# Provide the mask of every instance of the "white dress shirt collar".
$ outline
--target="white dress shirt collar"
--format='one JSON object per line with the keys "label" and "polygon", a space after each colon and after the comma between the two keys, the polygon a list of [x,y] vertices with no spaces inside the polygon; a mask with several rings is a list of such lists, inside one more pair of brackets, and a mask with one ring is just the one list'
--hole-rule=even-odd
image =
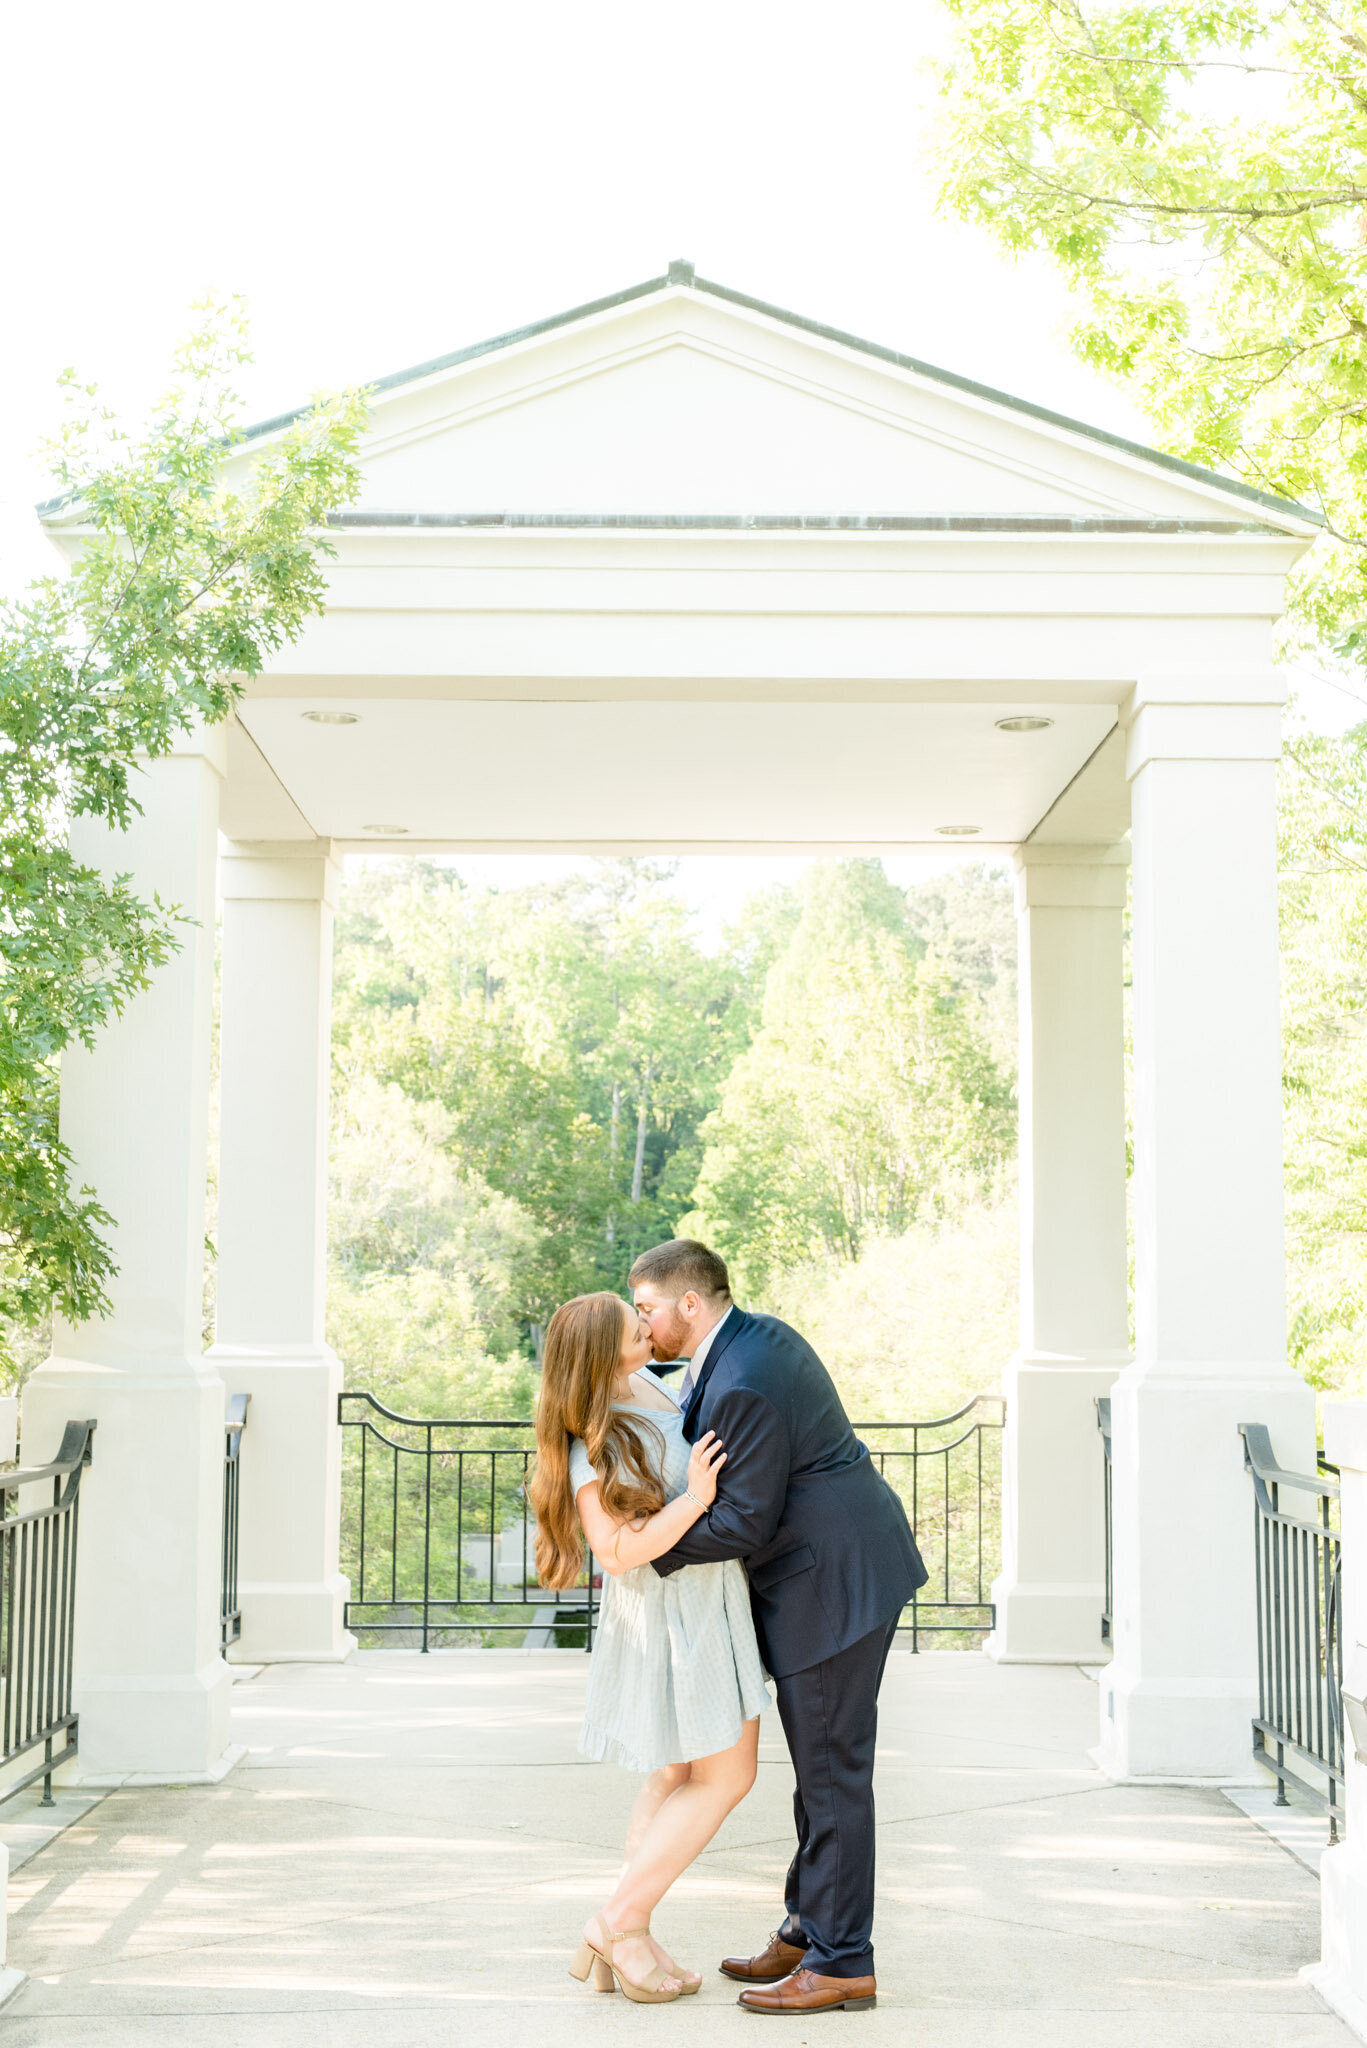
{"label": "white dress shirt collar", "polygon": [[736,1310],[733,1302],[725,1312],[700,1341],[694,1351],[689,1363],[688,1377],[692,1385],[696,1385],[714,1341],[729,1318]]}

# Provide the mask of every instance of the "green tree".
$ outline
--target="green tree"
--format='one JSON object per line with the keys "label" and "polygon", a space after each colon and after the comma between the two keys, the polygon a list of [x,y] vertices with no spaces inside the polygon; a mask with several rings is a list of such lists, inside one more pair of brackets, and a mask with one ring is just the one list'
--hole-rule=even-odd
{"label": "green tree", "polygon": [[1327,1391],[1360,1392],[1364,1335],[1367,1331],[1367,840],[1361,822],[1367,814],[1367,726],[1338,738],[1299,735],[1288,746],[1282,769],[1281,834],[1281,920],[1289,1325],[1291,1356],[1312,1384]]}
{"label": "green tree", "polygon": [[1008,874],[980,863],[957,863],[944,872],[908,888],[905,899],[909,926],[968,998],[995,1060],[1006,1073],[1014,1073],[1017,1054],[1017,931],[1012,887]]}
{"label": "green tree", "polygon": [[462,1169],[450,1150],[450,1118],[435,1102],[416,1102],[362,1070],[344,1074],[333,1104],[329,1217],[328,1338],[356,1382],[402,1412],[436,1415],[529,1414],[534,1392],[522,1332],[524,1275],[536,1262],[541,1232],[524,1210]]}
{"label": "green tree", "polygon": [[526,1323],[534,1330],[568,1294],[622,1283],[635,1251],[670,1231],[690,1196],[701,1151],[698,1132],[747,1033],[741,966],[704,957],[658,863],[605,862],[568,882],[500,892],[465,889],[456,870],[429,863],[374,870],[346,893],[340,930],[336,1036],[339,1062],[400,1087],[411,1100],[439,1104],[448,1118],[448,1149],[463,1171],[512,1201],[538,1226],[537,1251],[519,1267]]}
{"label": "green tree", "polygon": [[869,1242],[937,1213],[966,1184],[984,1184],[1010,1153],[1013,1129],[1012,1091],[974,1026],[969,1002],[909,927],[904,901],[875,860],[814,866],[804,885],[802,915],[767,979],[761,1028],[728,1077],[720,1106],[704,1126],[706,1148],[696,1191],[696,1215],[687,1222],[734,1261],[740,1286],[760,1293],[783,1271],[824,1254],[854,1261]]}
{"label": "green tree", "polygon": [[180,731],[227,716],[243,683],[323,605],[325,544],[316,531],[357,489],[356,447],[366,408],[358,392],[320,400],[265,451],[239,489],[227,488],[221,467],[236,438],[232,372],[247,359],[241,309],[209,309],[178,354],[176,380],[141,439],[131,437],[68,376],[69,418],[51,450],[53,471],[82,542],[74,567],[0,607],[0,1342],[38,1325],[53,1305],[75,1321],[105,1312],[112,1266],[98,1190],[76,1186],[58,1131],[58,1055],[73,1042],[88,1046],[177,946],[177,907],[138,897],[127,874],[107,877],[71,854],[68,823],[86,815],[121,831],[139,808],[138,757],[166,754]]}
{"label": "green tree", "polygon": [[1137,0],[1137,4],[1082,5],[1082,0],[945,0],[954,22],[954,52],[942,75],[947,108],[945,200],[964,217],[986,224],[1010,251],[1046,250],[1076,287],[1084,309],[1073,340],[1088,362],[1132,381],[1170,451],[1322,508],[1332,536],[1303,565],[1294,606],[1300,629],[1359,659],[1367,649],[1367,235],[1367,6],[1356,0]]}

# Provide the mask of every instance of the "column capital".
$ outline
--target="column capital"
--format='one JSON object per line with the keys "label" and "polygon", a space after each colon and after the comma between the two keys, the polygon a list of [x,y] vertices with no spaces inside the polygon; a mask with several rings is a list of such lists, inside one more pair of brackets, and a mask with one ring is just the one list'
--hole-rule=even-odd
{"label": "column capital", "polygon": [[340,859],[330,838],[290,841],[221,841],[219,864],[219,893],[224,900],[321,901],[335,908],[341,876]]}
{"label": "column capital", "polygon": [[1123,908],[1126,900],[1130,846],[1122,842],[1102,845],[1022,844],[1014,852],[1016,907],[1019,912],[1032,908]]}
{"label": "column capital", "polygon": [[228,773],[226,723],[209,725],[197,720],[188,730],[175,732],[166,750],[156,754],[139,751],[135,758],[144,773],[161,760],[180,758],[203,758],[221,779],[226,779]]}
{"label": "column capital", "polygon": [[1275,761],[1281,752],[1281,711],[1288,693],[1281,673],[1272,667],[1157,669],[1141,674],[1119,714],[1127,736],[1127,776],[1131,781],[1154,760]]}

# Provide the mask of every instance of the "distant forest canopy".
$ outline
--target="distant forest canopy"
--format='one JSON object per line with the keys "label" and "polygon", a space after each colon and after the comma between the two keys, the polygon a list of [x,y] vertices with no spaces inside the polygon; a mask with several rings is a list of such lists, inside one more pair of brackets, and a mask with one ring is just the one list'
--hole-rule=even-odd
{"label": "distant forest canopy", "polygon": [[[923,1268],[926,1233],[966,1230],[965,1245],[990,1237],[994,1298],[974,1310],[987,1325],[969,1351],[1010,1349],[1015,1308],[1008,1187],[1014,1145],[1015,933],[1010,881],[1001,871],[964,866],[902,891],[873,859],[813,864],[798,887],[757,890],[714,954],[704,953],[663,863],[605,860],[575,879],[497,892],[465,886],[455,867],[401,861],[368,868],[346,884],[337,928],[330,1335],[352,1378],[415,1412],[517,1406],[530,1401],[541,1331],[558,1301],[588,1288],[621,1288],[636,1252],[681,1230],[704,1235],[728,1256],[742,1298],[794,1307],[798,1274],[820,1294],[826,1274],[914,1236],[907,1258]],[[885,1273],[882,1292],[890,1305],[900,1283]],[[987,1358],[947,1362],[979,1374]]]}

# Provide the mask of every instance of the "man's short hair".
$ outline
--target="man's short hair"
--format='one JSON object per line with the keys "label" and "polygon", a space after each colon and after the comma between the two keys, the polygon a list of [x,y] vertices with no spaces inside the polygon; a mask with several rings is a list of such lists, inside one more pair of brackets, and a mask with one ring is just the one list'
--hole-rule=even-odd
{"label": "man's short hair", "polygon": [[633,1288],[646,1281],[679,1297],[691,1290],[706,1298],[730,1297],[729,1273],[725,1261],[702,1242],[688,1239],[675,1239],[650,1249],[638,1256],[630,1270],[627,1284]]}

